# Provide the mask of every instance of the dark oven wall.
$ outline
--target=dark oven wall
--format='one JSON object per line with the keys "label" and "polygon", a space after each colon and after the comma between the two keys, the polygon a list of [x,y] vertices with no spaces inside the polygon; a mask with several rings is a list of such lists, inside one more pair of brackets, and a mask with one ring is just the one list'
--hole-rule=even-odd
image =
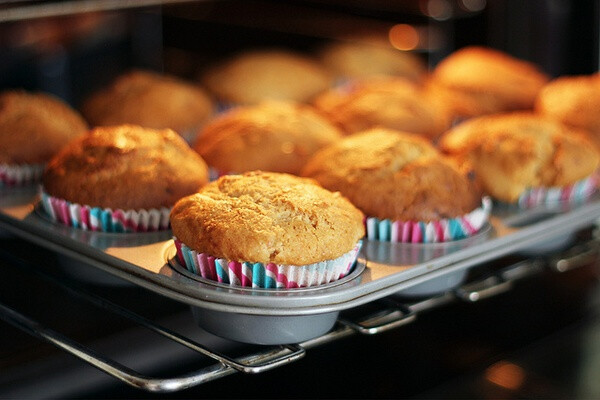
{"label": "dark oven wall", "polygon": [[49,18],[34,18],[0,23],[0,87],[48,91],[77,106],[88,93],[105,84],[123,70],[136,67],[160,70],[193,79],[203,67],[243,48],[281,46],[309,52],[325,41],[354,33],[368,31],[384,36],[394,24],[410,24],[420,29],[425,37],[417,50],[432,66],[454,49],[467,45],[486,45],[500,49],[518,57],[535,62],[553,76],[588,73],[598,70],[598,39],[599,1],[578,2],[541,0],[527,2],[483,0],[476,1],[382,2],[299,1],[278,2],[264,1],[236,1],[198,2],[116,11],[102,11]]}

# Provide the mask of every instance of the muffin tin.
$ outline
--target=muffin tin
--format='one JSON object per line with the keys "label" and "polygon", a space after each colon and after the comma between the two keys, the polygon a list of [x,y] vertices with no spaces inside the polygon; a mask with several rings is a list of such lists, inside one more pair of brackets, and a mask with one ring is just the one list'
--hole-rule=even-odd
{"label": "muffin tin", "polygon": [[230,339],[249,343],[276,344],[299,342],[326,332],[332,327],[340,312],[390,295],[414,297],[428,296],[450,290],[461,284],[472,267],[507,254],[522,252],[533,255],[563,247],[576,231],[593,224],[600,216],[600,197],[597,193],[584,203],[541,206],[525,210],[506,206],[495,206],[488,225],[478,235],[457,241],[437,244],[403,244],[365,240],[354,271],[341,281],[315,288],[282,290],[236,288],[226,287],[185,273],[175,262],[175,248],[169,232],[119,234],[85,231],[57,224],[49,220],[40,206],[36,187],[23,188],[0,188],[0,229],[51,249],[63,256],[78,261],[71,266],[81,271],[88,269],[99,270],[173,299],[189,304],[199,326]]}

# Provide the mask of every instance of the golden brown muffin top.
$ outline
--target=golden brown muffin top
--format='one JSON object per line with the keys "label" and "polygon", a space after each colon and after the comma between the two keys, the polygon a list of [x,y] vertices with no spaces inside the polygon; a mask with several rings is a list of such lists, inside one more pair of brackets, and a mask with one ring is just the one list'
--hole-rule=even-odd
{"label": "golden brown muffin top", "polygon": [[256,105],[239,106],[219,116],[205,126],[199,134],[193,147],[206,161],[210,166],[227,173],[234,172],[238,173],[258,169],[268,171],[298,174],[308,158],[317,150],[339,139],[341,135],[340,130],[309,106],[291,102],[277,101],[266,101]]}
{"label": "golden brown muffin top", "polygon": [[439,102],[427,95],[421,87],[405,79],[388,77],[384,78],[373,78],[355,83],[347,90],[338,88],[325,92],[316,99],[314,103],[316,108],[320,110],[333,122],[342,128],[346,134],[351,134],[375,127],[381,127],[419,134],[431,139],[435,138],[450,127],[450,120],[449,115]]}
{"label": "golden brown muffin top", "polygon": [[571,184],[590,175],[598,168],[600,161],[599,153],[584,135],[546,117],[526,112],[509,113],[483,116],[463,122],[446,133],[440,140],[440,148],[445,152],[467,158],[473,167],[487,192],[497,199],[507,202],[515,202],[524,190],[531,187],[558,187]]}
{"label": "golden brown muffin top", "polygon": [[191,133],[195,133],[213,114],[213,105],[212,101],[206,92],[197,86],[174,77],[147,71],[135,70],[117,77],[109,86],[94,93],[85,101],[82,107],[82,112],[92,126],[105,126],[125,124],[133,124],[154,129],[171,129],[186,137]]}
{"label": "golden brown muffin top", "polygon": [[417,54],[399,50],[391,46],[389,42],[369,37],[355,37],[342,41],[330,42],[319,51],[319,59],[334,75],[340,78],[363,79],[378,76],[398,76],[417,82],[421,81],[427,75],[427,65]]}
{"label": "golden brown muffin top", "polygon": [[110,127],[97,127],[88,134],[74,140],[49,162],[42,179],[44,190],[50,195],[83,205],[124,210],[170,207],[180,198],[195,192],[208,181],[208,169],[204,161],[173,130],[154,130],[132,125],[123,125]]}
{"label": "golden brown muffin top", "polygon": [[600,74],[596,73],[592,75],[567,76],[556,78],[543,87],[536,100],[535,111],[572,127],[583,129],[590,133],[592,138],[600,149]]}
{"label": "golden brown muffin top", "polygon": [[368,216],[382,219],[422,221],[427,221],[458,217],[474,210],[479,204],[481,198],[469,181],[452,162],[443,158],[435,148],[426,140],[413,134],[380,128],[375,128],[345,138],[340,141],[317,152],[303,170],[302,175],[313,178],[327,189],[340,192]]}
{"label": "golden brown muffin top", "polygon": [[319,186],[312,180],[285,174],[253,171],[240,175],[224,176],[202,188],[199,193],[183,198],[174,206],[170,217],[174,235],[192,249],[229,260],[294,265],[304,265],[337,258],[351,250],[364,235],[363,214],[338,193],[333,193]]}
{"label": "golden brown muffin top", "polygon": [[0,155],[0,163],[13,164],[42,164],[46,162],[59,150],[72,139],[88,131],[88,126],[82,117],[61,100],[45,93],[28,93],[24,91],[5,91],[0,94],[0,147],[2,151]]}
{"label": "golden brown muffin top", "polygon": [[202,75],[201,82],[221,101],[236,104],[255,104],[263,100],[289,100],[301,102],[306,102],[330,86],[332,82],[332,77],[326,69],[314,59],[296,52],[281,49],[250,50],[239,54],[212,67]]}
{"label": "golden brown muffin top", "polygon": [[534,64],[511,56],[503,52],[486,47],[468,46],[454,52],[440,62],[433,70],[428,85],[433,87],[435,91],[451,98],[456,102],[460,113],[467,117],[505,111],[532,109],[536,95],[547,82],[549,77]]}

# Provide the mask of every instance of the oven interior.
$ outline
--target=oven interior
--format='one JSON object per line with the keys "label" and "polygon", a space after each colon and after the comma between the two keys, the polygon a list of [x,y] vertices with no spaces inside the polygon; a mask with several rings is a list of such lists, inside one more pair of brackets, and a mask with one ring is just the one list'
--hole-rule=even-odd
{"label": "oven interior", "polygon": [[[571,247],[528,257],[516,253],[470,268],[468,281],[456,290],[418,299],[389,296],[342,312],[330,333],[289,347],[249,345],[223,339],[202,330],[193,322],[188,305],[110,276],[108,286],[76,279],[61,269],[62,249],[43,247],[18,234],[4,234],[0,239],[2,329],[0,333],[0,395],[7,398],[153,398],[227,397],[270,398],[304,397],[421,398],[454,397],[559,397],[588,398],[600,395],[595,372],[600,362],[598,266],[598,232],[594,221],[588,221]],[[370,1],[143,1],[128,3],[95,0],[87,1],[0,1],[0,87],[50,91],[76,107],[89,94],[132,66],[161,71],[192,80],[211,63],[244,48],[282,46],[306,52],[326,41],[364,30],[384,35],[397,23],[417,27],[425,39],[414,50],[432,66],[455,49],[470,44],[489,45],[537,63],[554,76],[595,72],[599,65],[598,2],[536,1]]]}

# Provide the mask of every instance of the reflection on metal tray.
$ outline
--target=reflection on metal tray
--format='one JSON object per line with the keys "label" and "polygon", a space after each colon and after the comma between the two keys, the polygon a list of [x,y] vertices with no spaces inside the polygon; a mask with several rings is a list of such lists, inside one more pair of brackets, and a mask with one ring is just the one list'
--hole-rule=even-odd
{"label": "reflection on metal tray", "polygon": [[366,266],[358,280],[308,291],[278,290],[249,291],[241,289],[220,287],[193,279],[173,269],[167,261],[172,254],[173,243],[168,232],[131,234],[110,234],[84,231],[56,224],[46,219],[36,208],[38,198],[34,191],[25,196],[22,189],[14,193],[9,187],[0,190],[0,228],[47,247],[165,296],[208,310],[251,315],[312,315],[345,310],[396,293],[411,293],[409,289],[422,288],[425,294],[430,288],[427,283],[444,281],[453,274],[461,275],[471,267],[507,254],[534,247],[592,224],[600,215],[600,198],[597,194],[585,203],[563,206],[558,209],[546,207],[524,210],[512,207],[502,207],[493,211],[489,226],[484,232],[469,239],[441,245],[419,245],[384,244],[366,240],[358,260]]}

